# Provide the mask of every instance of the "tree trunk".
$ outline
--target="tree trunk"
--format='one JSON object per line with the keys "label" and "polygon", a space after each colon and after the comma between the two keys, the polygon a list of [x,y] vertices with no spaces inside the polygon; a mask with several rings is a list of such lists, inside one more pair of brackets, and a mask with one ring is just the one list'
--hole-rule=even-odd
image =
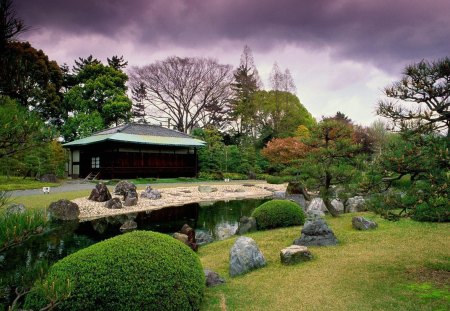
{"label": "tree trunk", "polygon": [[339,216],[339,212],[335,209],[331,203],[331,202],[327,196],[324,200],[325,205],[328,210],[333,217],[337,217]]}

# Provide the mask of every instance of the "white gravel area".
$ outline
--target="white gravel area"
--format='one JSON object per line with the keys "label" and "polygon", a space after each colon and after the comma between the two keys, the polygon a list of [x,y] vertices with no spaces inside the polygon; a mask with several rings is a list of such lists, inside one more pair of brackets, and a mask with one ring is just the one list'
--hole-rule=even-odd
{"label": "white gravel area", "polygon": [[[158,189],[161,193],[161,199],[153,200],[145,198],[141,198],[140,194],[144,190],[138,190],[139,199],[137,205],[133,206],[125,206],[121,209],[109,209],[105,207],[105,202],[97,202],[91,201],[86,198],[80,198],[71,200],[79,205],[80,211],[79,220],[86,220],[98,218],[106,216],[124,214],[136,212],[160,209],[165,207],[182,205],[191,203],[202,202],[224,201],[251,198],[261,198],[271,196],[276,191],[285,191],[287,185],[283,184],[279,185],[269,184],[241,185],[232,184],[228,185],[210,185],[217,190],[209,193],[198,192],[198,186],[192,186],[168,188],[162,188]],[[123,199],[121,196],[117,196],[111,193],[115,197]]]}

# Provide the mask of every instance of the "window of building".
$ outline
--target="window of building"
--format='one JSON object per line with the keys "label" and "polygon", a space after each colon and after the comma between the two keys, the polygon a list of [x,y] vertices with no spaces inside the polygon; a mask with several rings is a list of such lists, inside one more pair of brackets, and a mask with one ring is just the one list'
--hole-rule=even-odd
{"label": "window of building", "polygon": [[93,168],[100,168],[100,157],[92,157],[91,166]]}

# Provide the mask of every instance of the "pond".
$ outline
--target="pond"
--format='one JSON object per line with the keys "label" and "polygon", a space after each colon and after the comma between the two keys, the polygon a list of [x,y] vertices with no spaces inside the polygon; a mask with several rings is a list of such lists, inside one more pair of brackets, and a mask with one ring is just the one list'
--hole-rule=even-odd
{"label": "pond", "polygon": [[132,219],[138,224],[138,230],[150,230],[170,234],[180,230],[183,225],[187,224],[195,229],[197,236],[207,237],[212,240],[220,240],[233,236],[237,229],[239,219],[243,216],[249,216],[256,207],[269,199],[245,199],[225,202],[221,201],[212,203],[190,204],[181,206],[169,207],[158,210],[100,218],[95,220],[82,222],[55,222],[51,224],[49,229],[40,235],[32,237],[20,245],[0,253],[0,310],[7,310],[7,307],[15,297],[14,288],[24,283],[32,283],[38,276],[40,272],[56,261],[78,250],[105,239],[121,234],[120,227],[125,221]]}

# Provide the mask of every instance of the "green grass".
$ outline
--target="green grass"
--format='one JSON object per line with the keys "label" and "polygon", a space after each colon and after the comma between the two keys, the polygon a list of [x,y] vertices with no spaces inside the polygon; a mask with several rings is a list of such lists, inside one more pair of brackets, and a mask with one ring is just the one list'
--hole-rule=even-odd
{"label": "green grass", "polygon": [[[268,265],[263,268],[235,278],[228,277],[229,251],[235,239],[216,242],[200,248],[199,252],[204,268],[211,268],[226,278],[227,284],[207,289],[201,310],[448,310],[449,300],[449,284],[448,271],[431,269],[438,267],[448,267],[450,251],[450,223],[422,223],[409,220],[390,222],[368,213],[360,213],[378,222],[379,229],[371,231],[352,230],[351,219],[355,214],[350,214],[326,219],[340,241],[339,246],[327,247],[309,247],[315,257],[312,261],[292,266],[282,266],[279,257],[280,250],[292,244],[293,240],[300,235],[301,226],[256,232],[247,235],[254,238],[266,258]],[[424,279],[424,271],[433,271],[428,279]]]}
{"label": "green grass", "polygon": [[0,191],[24,190],[29,189],[36,189],[49,186],[50,187],[54,187],[60,185],[57,183],[46,183],[38,181],[34,179],[30,179],[30,178],[23,179],[23,177],[11,177],[7,178],[6,176],[0,176]]}
{"label": "green grass", "polygon": [[57,201],[61,199],[66,199],[71,200],[82,197],[88,197],[91,191],[92,190],[78,190],[76,191],[59,193],[55,193],[34,195],[15,197],[11,197],[11,203],[19,203],[23,204],[28,209],[33,209],[46,208],[53,202]]}

